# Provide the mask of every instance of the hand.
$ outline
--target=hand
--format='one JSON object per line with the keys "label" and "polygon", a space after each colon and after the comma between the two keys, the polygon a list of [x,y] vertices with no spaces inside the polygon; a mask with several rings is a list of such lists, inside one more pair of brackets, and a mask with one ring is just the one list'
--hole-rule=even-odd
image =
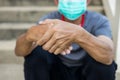
{"label": "hand", "polygon": [[[27,40],[31,42],[35,42],[39,40],[50,27],[50,24],[39,24],[39,25],[31,27],[27,32],[26,35]],[[61,53],[59,54],[63,55],[70,54],[71,50],[72,50],[72,46],[71,46],[67,49],[66,49]],[[52,26],[52,25],[51,24],[51,26]],[[36,45],[37,45],[37,44],[36,43]]]}
{"label": "hand", "polygon": [[41,23],[42,24],[49,24],[53,25],[52,27],[48,29],[46,33],[42,36],[42,38],[37,41],[38,46],[39,45],[41,45],[44,47],[42,48],[50,52],[51,53],[57,54],[56,55],[61,53],[65,50],[69,48],[70,45],[74,42],[75,42],[77,35],[77,34],[81,29],[79,26],[66,22],[59,20],[54,19],[52,20],[48,19],[50,20],[46,20]]}
{"label": "hand", "polygon": [[[28,41],[35,42],[39,40],[44,34],[48,29],[50,27],[45,24],[43,25],[44,24],[39,24],[41,25],[34,26],[29,29],[26,34],[26,38]],[[45,25],[46,25],[46,26],[45,27]]]}

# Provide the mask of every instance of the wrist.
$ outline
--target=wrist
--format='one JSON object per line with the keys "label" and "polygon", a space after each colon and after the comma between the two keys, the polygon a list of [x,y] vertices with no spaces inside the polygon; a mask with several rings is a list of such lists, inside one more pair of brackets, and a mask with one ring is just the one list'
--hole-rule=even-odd
{"label": "wrist", "polygon": [[83,40],[82,39],[84,36],[84,30],[85,29],[81,28],[77,30],[76,33],[74,42],[77,43],[78,43]]}

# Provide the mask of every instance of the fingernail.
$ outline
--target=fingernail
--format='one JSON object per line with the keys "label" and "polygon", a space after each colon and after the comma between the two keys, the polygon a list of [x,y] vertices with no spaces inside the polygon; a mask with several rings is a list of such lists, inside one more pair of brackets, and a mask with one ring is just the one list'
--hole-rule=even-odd
{"label": "fingernail", "polygon": [[67,50],[66,53],[69,54],[70,54],[70,50]]}
{"label": "fingernail", "polygon": [[68,48],[71,50],[74,48],[72,47]]}

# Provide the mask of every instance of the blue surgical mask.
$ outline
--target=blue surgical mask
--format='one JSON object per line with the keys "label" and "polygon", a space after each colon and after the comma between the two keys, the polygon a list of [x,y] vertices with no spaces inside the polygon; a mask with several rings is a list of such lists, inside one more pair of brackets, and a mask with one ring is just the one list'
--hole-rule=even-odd
{"label": "blue surgical mask", "polygon": [[64,15],[67,19],[71,20],[75,20],[79,18],[82,14],[84,14],[87,8],[87,0],[59,0],[58,9],[60,13]]}

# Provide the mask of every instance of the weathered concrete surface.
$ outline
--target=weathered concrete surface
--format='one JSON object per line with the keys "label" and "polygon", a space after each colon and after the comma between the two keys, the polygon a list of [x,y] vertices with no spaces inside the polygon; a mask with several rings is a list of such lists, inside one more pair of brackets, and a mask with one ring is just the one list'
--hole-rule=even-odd
{"label": "weathered concrete surface", "polygon": [[[35,7],[31,6],[29,7],[0,7],[0,22],[34,22],[34,23],[38,21],[40,17],[42,17],[44,15],[48,14],[50,12],[58,10],[57,9],[57,7],[53,6],[39,7]],[[103,13],[104,10],[102,6],[89,6],[88,9],[92,11],[97,11],[95,12]]]}

